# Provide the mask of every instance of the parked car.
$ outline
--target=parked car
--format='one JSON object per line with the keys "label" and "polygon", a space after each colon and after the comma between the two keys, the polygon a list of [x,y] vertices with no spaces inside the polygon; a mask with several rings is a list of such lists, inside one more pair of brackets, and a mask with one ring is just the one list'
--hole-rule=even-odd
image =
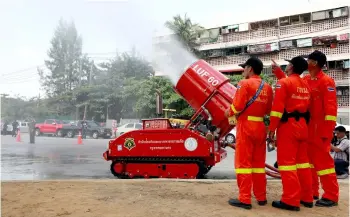
{"label": "parked car", "polygon": [[119,136],[127,132],[129,132],[135,130],[139,130],[143,128],[142,123],[128,123],[126,124],[125,124],[117,128],[117,136]]}
{"label": "parked car", "polygon": [[[112,134],[112,130],[109,128],[103,127],[99,124],[93,121],[86,121],[87,123],[87,135],[95,139],[97,139],[100,137],[108,139],[111,138]],[[79,129],[74,131],[74,135],[78,134],[79,132],[82,128],[82,121],[79,121],[75,123],[78,128]],[[70,137],[69,135],[66,136]],[[69,131],[68,134],[70,133]]]}
{"label": "parked car", "polygon": [[29,122],[19,122],[19,128],[21,133],[28,133],[29,131]]}
{"label": "parked car", "polygon": [[72,128],[72,124],[66,121],[64,121],[53,119],[48,119],[43,123],[41,123],[35,124],[35,128],[36,136],[39,136],[45,134],[49,134],[57,136],[62,137],[64,136],[66,132]]}
{"label": "parked car", "polygon": [[6,131],[2,130],[4,129],[4,122],[1,122],[1,135],[11,135],[12,134],[12,130],[13,128],[11,124],[9,123],[6,128]]}

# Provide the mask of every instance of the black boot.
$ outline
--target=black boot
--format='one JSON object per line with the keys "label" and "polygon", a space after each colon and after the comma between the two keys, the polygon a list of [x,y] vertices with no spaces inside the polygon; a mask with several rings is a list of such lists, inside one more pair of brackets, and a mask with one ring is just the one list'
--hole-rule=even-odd
{"label": "black boot", "polygon": [[300,201],[300,205],[301,203],[304,207],[311,208],[313,207],[313,202],[308,202]]}
{"label": "black boot", "polygon": [[246,209],[251,209],[252,207],[252,205],[250,204],[246,204],[241,202],[237,199],[231,199],[227,202],[232,206],[238,207]]}
{"label": "black boot", "polygon": [[317,196],[313,196],[314,201],[315,200],[319,200],[319,197]]}
{"label": "black boot", "polygon": [[288,210],[293,211],[300,211],[300,208],[298,207],[292,206],[282,202],[283,201],[273,201],[272,206],[276,208]]}
{"label": "black boot", "polygon": [[316,201],[315,206],[322,207],[328,207],[337,206],[338,204],[338,203],[325,198],[321,198],[321,199]]}
{"label": "black boot", "polygon": [[267,204],[267,200],[263,200],[265,201],[258,201],[258,205],[261,206],[263,206]]}

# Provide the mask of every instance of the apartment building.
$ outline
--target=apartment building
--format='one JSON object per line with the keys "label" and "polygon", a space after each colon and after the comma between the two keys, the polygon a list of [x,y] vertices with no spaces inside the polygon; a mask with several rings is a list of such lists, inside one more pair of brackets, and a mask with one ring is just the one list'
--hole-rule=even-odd
{"label": "apartment building", "polygon": [[235,24],[208,29],[197,39],[201,45],[199,49],[205,57],[206,61],[219,71],[225,74],[231,74],[240,73],[244,70],[237,65],[243,62],[252,55],[259,57],[264,63],[264,73],[273,76],[271,69],[271,59],[274,59],[283,68],[289,63],[284,60],[289,59],[298,55],[307,55],[316,49],[326,53],[328,62],[323,70],[335,80],[337,86],[338,112],[338,123],[349,124],[349,33],[349,7],[342,7],[312,12],[247,23]]}

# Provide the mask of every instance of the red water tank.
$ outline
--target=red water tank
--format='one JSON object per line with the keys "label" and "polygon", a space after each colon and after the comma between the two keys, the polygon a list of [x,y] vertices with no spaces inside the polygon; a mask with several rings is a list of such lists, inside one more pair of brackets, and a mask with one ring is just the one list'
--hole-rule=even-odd
{"label": "red water tank", "polygon": [[193,109],[197,111],[203,106],[207,109],[212,117],[212,124],[219,128],[220,128],[220,136],[224,136],[234,127],[228,124],[228,119],[224,116],[225,112],[231,105],[236,89],[230,82],[226,76],[212,68],[205,60],[198,60],[189,67],[183,74],[178,81],[176,86],[176,90],[190,105]]}

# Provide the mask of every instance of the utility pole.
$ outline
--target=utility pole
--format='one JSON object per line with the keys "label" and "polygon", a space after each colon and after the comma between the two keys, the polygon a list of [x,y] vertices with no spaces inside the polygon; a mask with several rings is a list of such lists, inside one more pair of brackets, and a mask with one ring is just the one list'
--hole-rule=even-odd
{"label": "utility pole", "polygon": [[37,110],[39,108],[40,104],[40,93],[39,93],[37,101]]}
{"label": "utility pole", "polygon": [[[80,58],[79,61],[79,74],[78,79],[79,79],[78,83],[78,87],[81,87],[81,83],[82,71],[82,58]],[[74,119],[79,120],[79,108],[76,104],[76,116],[75,114],[76,118]],[[77,98],[77,95],[76,96]]]}
{"label": "utility pole", "polygon": [[[89,74],[89,87],[92,83],[92,74],[94,63],[93,61],[92,63]],[[85,101],[84,115],[84,119],[85,121],[87,110],[87,105]]]}

